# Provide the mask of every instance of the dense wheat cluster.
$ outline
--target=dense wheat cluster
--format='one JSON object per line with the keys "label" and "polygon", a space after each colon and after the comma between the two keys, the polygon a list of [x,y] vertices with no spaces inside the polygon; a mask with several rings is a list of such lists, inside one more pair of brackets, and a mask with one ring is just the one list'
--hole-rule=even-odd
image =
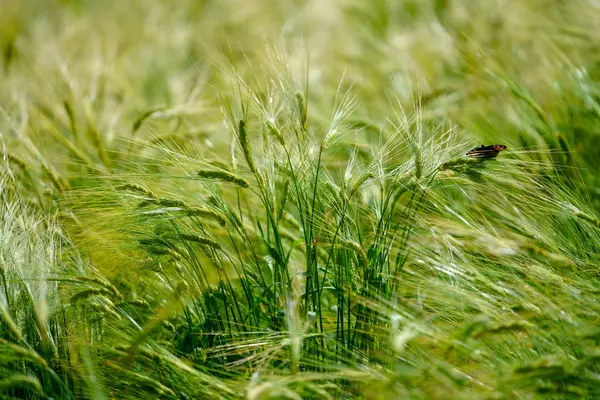
{"label": "dense wheat cluster", "polygon": [[[0,2],[0,397],[8,399],[551,399],[600,397],[600,38],[600,4],[591,0],[306,0],[58,1],[19,0]],[[505,145],[489,157],[469,157],[466,152],[482,145]]]}

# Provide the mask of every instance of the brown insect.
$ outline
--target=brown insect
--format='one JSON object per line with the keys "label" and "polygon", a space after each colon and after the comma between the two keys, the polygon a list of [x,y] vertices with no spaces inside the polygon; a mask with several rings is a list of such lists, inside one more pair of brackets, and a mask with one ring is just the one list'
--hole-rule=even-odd
{"label": "brown insect", "polygon": [[481,146],[473,149],[465,154],[470,157],[485,158],[494,158],[502,151],[507,149],[507,146],[503,145],[490,145],[486,146],[482,144]]}

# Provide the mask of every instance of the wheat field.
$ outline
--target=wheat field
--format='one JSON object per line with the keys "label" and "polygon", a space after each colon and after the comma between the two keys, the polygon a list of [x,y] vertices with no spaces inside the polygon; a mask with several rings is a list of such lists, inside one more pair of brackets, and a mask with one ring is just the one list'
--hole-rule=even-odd
{"label": "wheat field", "polygon": [[[600,397],[600,37],[600,3],[593,0],[552,0],[184,0],[178,1],[0,0],[0,399],[596,399]],[[466,153],[482,145],[506,145],[495,157],[471,157]]]}

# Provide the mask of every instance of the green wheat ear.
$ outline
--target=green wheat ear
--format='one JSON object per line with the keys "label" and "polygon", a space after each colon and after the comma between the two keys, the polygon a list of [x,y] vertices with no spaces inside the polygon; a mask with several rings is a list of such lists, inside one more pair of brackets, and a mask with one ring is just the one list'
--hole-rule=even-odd
{"label": "green wheat ear", "polygon": [[249,168],[253,173],[253,174],[257,175],[257,171],[251,151],[249,140],[247,133],[246,127],[246,123],[244,120],[240,120],[238,126],[238,138],[245,158]]}
{"label": "green wheat ear", "polygon": [[303,132],[306,132],[307,128],[307,124],[308,114],[305,101],[304,100],[304,96],[299,91],[295,96],[297,104],[297,106],[299,110],[299,120],[301,128]]}
{"label": "green wheat ear", "polygon": [[274,123],[268,120],[267,119],[266,123],[268,130],[269,133],[273,136],[274,136],[277,141],[283,146],[285,146],[285,142],[282,134],[281,133],[274,124]]}
{"label": "green wheat ear", "polygon": [[364,268],[368,268],[369,264],[368,258],[367,255],[362,247],[358,242],[352,241],[346,241],[342,243],[342,247],[343,246],[354,251],[361,263],[363,264]]}
{"label": "green wheat ear", "polygon": [[161,197],[161,198],[156,199],[156,201],[160,206],[165,207],[178,207],[184,209],[185,209],[189,208],[187,204],[184,201],[176,199],[168,198]]}
{"label": "green wheat ear", "polygon": [[0,152],[0,158],[4,159],[10,163],[13,164],[24,172],[28,170],[27,165],[22,159],[18,157],[13,154],[8,153]]}
{"label": "green wheat ear", "polygon": [[437,169],[437,172],[447,171],[447,170],[451,171],[464,172],[470,168],[471,166],[475,166],[483,163],[485,159],[474,157],[458,157],[442,163]]}
{"label": "green wheat ear", "polygon": [[9,330],[17,341],[21,342],[23,339],[23,335],[20,330],[17,324],[12,317],[8,309],[1,300],[0,303],[0,315],[5,323]]}
{"label": "green wheat ear", "polygon": [[585,213],[580,211],[576,211],[573,215],[578,218],[585,221],[598,228],[600,228],[600,219],[596,218]]}
{"label": "green wheat ear", "polygon": [[412,145],[413,149],[414,162],[415,170],[415,177],[418,181],[421,178],[423,169],[423,163],[421,151],[418,145]]}
{"label": "green wheat ear", "polygon": [[140,128],[146,119],[150,118],[157,112],[165,110],[167,108],[164,106],[159,106],[147,110],[145,111],[136,119],[132,125],[132,134],[135,134]]}
{"label": "green wheat ear", "polygon": [[221,250],[221,245],[217,242],[211,239],[206,237],[193,234],[181,234],[182,239],[187,241],[196,243],[207,246],[211,248],[213,248],[217,250]]}
{"label": "green wheat ear", "polygon": [[158,205],[164,207],[169,207],[185,209],[189,208],[187,204],[183,201],[178,199],[174,199],[165,197],[161,197],[159,198],[152,198],[148,200],[144,200],[138,204],[138,208],[142,208],[146,207],[150,205]]}
{"label": "green wheat ear", "polygon": [[24,389],[28,389],[40,395],[44,395],[40,381],[36,377],[27,375],[14,375],[8,378],[0,380],[0,393],[4,393],[11,390]]}
{"label": "green wheat ear", "polygon": [[201,217],[211,219],[216,221],[222,226],[226,226],[226,221],[225,217],[218,213],[214,211],[205,208],[197,207],[191,207],[184,211],[188,216],[193,217]]}
{"label": "green wheat ear", "polygon": [[123,295],[118,291],[116,287],[106,280],[101,278],[89,276],[77,276],[72,279],[82,282],[87,282],[94,283],[108,290],[121,301],[124,299]]}
{"label": "green wheat ear", "polygon": [[232,183],[240,187],[244,188],[248,188],[249,186],[248,182],[244,179],[232,173],[222,170],[201,170],[197,172],[197,176],[200,178],[219,181]]}
{"label": "green wheat ear", "polygon": [[352,188],[349,195],[349,200],[351,200],[365,182],[370,179],[374,178],[374,174],[370,173],[366,173],[361,176],[355,183]]}
{"label": "green wheat ear", "polygon": [[4,339],[0,338],[0,344],[3,347],[2,352],[4,357],[9,356],[16,359],[21,360],[26,360],[32,362],[36,364],[43,369],[48,369],[48,364],[45,359],[41,356],[35,351],[7,341]]}
{"label": "green wheat ear", "polygon": [[120,191],[128,191],[141,194],[152,199],[156,199],[157,197],[154,193],[145,187],[141,185],[130,183],[126,183],[116,187],[115,190]]}
{"label": "green wheat ear", "polygon": [[92,289],[87,289],[80,292],[74,295],[70,299],[70,304],[74,304],[78,302],[94,296],[103,296],[110,297],[113,293],[107,289],[101,288],[96,288]]}
{"label": "green wheat ear", "polygon": [[48,166],[44,164],[42,164],[42,173],[43,173],[45,177],[47,177],[55,188],[57,190],[60,192],[64,192],[65,188],[65,184],[57,174]]}

